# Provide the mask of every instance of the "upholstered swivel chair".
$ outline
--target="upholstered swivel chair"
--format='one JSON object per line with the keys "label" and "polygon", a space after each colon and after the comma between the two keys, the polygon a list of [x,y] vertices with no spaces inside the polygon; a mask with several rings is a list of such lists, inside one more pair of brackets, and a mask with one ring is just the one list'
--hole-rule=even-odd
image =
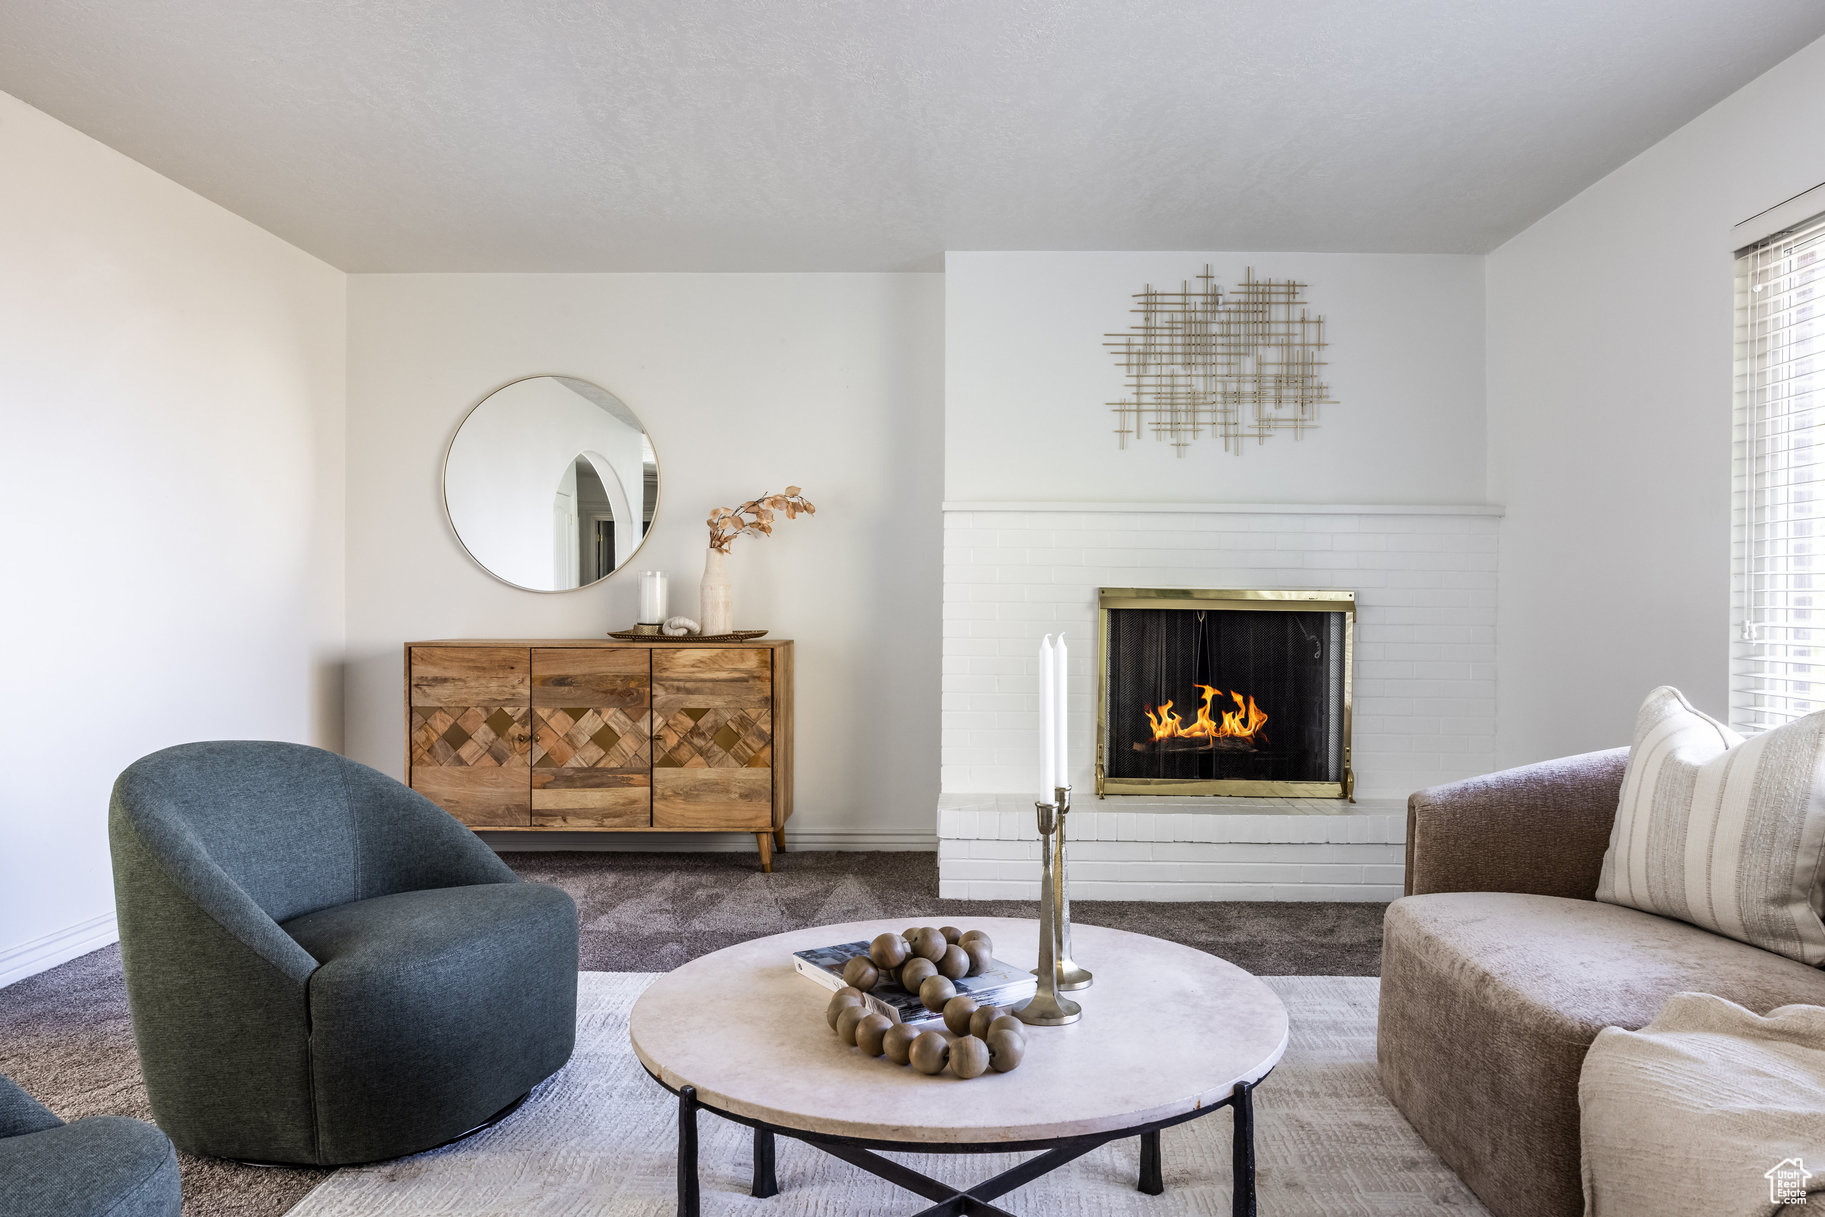
{"label": "upholstered swivel chair", "polygon": [[0,1214],[36,1217],[180,1217],[181,1191],[177,1157],[169,1140],[153,1126],[121,1116],[93,1116],[66,1125],[4,1076],[0,1076]]}
{"label": "upholstered swivel chair", "polygon": [[171,747],[135,762],[117,780],[110,812],[110,835],[123,962],[135,1034],[154,1116],[179,1149],[256,1162],[335,1165],[377,1161],[432,1148],[489,1121],[566,1062],[574,1043],[579,934],[574,903],[557,888],[522,881],[477,838],[427,799],[374,770],[314,747],[273,742],[211,742]]}

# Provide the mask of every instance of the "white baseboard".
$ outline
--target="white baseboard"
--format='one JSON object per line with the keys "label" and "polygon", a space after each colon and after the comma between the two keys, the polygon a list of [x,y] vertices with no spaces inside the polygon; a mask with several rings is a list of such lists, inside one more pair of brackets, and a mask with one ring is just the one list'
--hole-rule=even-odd
{"label": "white baseboard", "polygon": [[[548,850],[587,852],[691,852],[754,853],[758,849],[752,833],[503,832],[493,834],[484,830],[478,833],[497,853]],[[787,857],[794,851],[935,851],[938,845],[935,831],[855,829],[803,830],[787,827]]]}
{"label": "white baseboard", "polygon": [[110,912],[0,952],[0,989],[57,965],[115,942],[119,938],[115,913]]}

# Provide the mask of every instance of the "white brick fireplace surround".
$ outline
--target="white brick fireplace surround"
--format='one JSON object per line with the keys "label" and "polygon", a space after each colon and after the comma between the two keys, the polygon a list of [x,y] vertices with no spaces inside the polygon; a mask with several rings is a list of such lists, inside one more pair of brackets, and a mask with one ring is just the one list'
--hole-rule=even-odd
{"label": "white brick fireplace surround", "polygon": [[[1046,503],[947,503],[945,507],[942,705],[942,790],[938,818],[941,895],[948,898],[1034,898],[1037,885],[1037,845],[1033,815],[1038,640],[1062,630],[1071,644],[1072,899],[1225,900],[1387,900],[1401,894],[1406,795],[1419,788],[1489,771],[1494,759],[1498,508],[1488,506],[1290,506]],[[1352,746],[1359,801],[1095,797],[1093,779],[1096,592],[1102,587],[1340,588],[1357,594]]]}

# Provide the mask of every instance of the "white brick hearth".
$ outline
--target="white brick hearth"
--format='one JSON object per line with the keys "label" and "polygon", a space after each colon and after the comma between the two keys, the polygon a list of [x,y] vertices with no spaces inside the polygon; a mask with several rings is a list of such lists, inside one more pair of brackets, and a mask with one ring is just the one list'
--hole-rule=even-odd
{"label": "white brick hearth", "polygon": [[[941,894],[949,897],[1033,898],[1037,875],[1032,803],[1038,638],[1062,630],[1071,644],[1073,899],[1388,899],[1400,894],[1407,793],[1494,768],[1497,509],[1481,506],[1312,506],[954,503],[945,506],[942,792],[939,813]],[[1093,778],[1096,591],[1102,587],[1337,588],[1357,592],[1353,756],[1359,801],[1094,798]]]}
{"label": "white brick hearth", "polygon": [[[1329,800],[1231,799],[1170,800],[1121,798],[1087,802],[1068,816],[1071,892],[1073,900],[1391,900],[1401,895],[1406,819],[1402,800],[1364,800],[1352,806]],[[945,898],[1033,899],[1039,871],[1035,810],[1029,795],[943,795],[939,812],[940,895]]]}

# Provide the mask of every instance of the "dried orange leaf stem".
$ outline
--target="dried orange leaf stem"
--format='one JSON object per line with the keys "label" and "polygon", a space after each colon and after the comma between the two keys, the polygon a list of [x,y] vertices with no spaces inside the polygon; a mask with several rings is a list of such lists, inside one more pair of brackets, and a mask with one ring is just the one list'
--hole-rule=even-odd
{"label": "dried orange leaf stem", "polygon": [[717,507],[708,516],[711,547],[721,552],[728,553],[733,540],[738,536],[771,536],[775,513],[783,512],[790,521],[800,514],[815,514],[815,506],[802,495],[800,486],[788,486],[782,494],[764,494],[735,508]]}

